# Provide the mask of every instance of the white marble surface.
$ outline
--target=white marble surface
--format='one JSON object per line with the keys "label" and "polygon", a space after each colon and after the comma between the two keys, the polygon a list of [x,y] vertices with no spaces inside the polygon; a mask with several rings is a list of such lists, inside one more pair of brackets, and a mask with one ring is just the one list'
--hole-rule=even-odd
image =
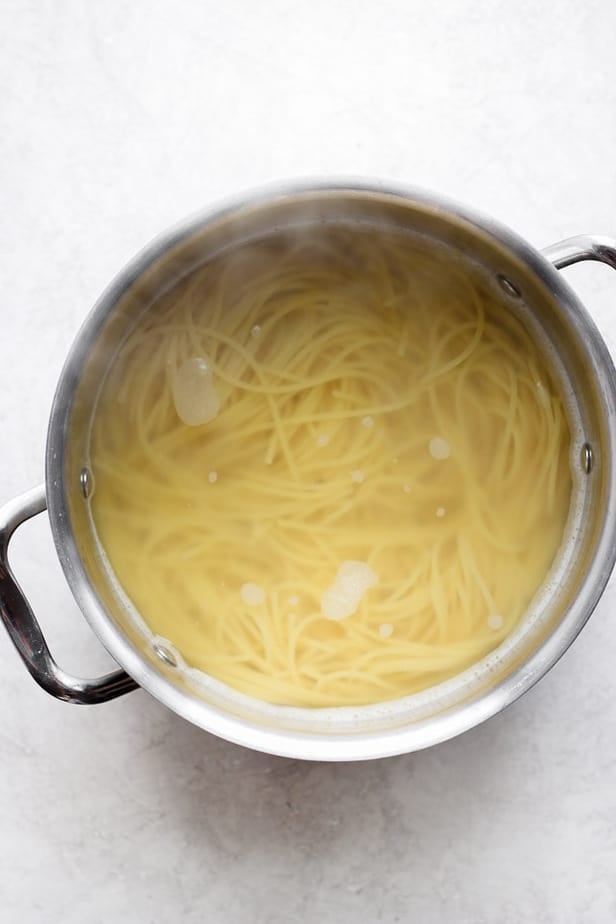
{"label": "white marble surface", "polygon": [[[540,246],[584,230],[616,234],[616,5],[613,0],[464,0],[424,0],[184,1],[156,0],[3,0],[0,4],[0,500],[40,481],[47,414],[63,357],[84,314],[111,277],[146,240],[185,214],[239,189],[286,176],[331,172],[379,175],[436,189],[491,212]],[[0,920],[3,924],[211,922],[218,924],[365,924],[416,921],[422,924],[611,924],[616,918],[616,585],[613,581],[585,632],[551,674],[509,711],[469,734],[431,751],[374,763],[343,765],[304,764],[255,754],[200,733],[140,692],[101,708],[78,708],[54,702],[31,683],[4,633],[0,632]],[[15,563],[61,661],[80,673],[103,668],[109,661],[85,625],[62,579],[44,518],[40,518],[16,540]],[[568,272],[612,346],[616,341],[616,276],[603,267],[585,266]]]}

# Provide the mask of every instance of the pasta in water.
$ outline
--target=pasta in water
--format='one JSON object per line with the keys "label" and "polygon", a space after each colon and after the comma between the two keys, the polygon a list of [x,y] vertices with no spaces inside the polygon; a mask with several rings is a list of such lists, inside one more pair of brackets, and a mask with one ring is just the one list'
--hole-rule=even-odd
{"label": "pasta in water", "polygon": [[498,646],[518,624],[548,574],[563,540],[572,494],[569,417],[543,347],[494,282],[470,262],[402,231],[327,225],[274,234],[236,246],[195,269],[147,308],[111,363],[93,421],[90,451],[96,486],[91,502],[93,523],[116,578],[153,634],[168,639],[189,665],[243,693],[271,703],[311,707],[358,705],[390,700],[425,689],[463,671]]}

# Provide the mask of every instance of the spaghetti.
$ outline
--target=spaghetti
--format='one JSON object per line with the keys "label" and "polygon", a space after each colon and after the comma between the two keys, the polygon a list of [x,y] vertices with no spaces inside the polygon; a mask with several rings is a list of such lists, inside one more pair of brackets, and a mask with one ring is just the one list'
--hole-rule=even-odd
{"label": "spaghetti", "polygon": [[151,305],[114,358],[101,393],[91,432],[91,464],[97,480],[91,511],[100,540],[118,580],[154,634],[169,639],[190,666],[266,702],[313,707],[374,703],[413,693],[456,675],[494,649],[516,626],[548,573],[563,538],[572,492],[567,414],[543,349],[477,268],[402,232],[329,226],[318,232],[297,230],[248,242],[202,265]]}

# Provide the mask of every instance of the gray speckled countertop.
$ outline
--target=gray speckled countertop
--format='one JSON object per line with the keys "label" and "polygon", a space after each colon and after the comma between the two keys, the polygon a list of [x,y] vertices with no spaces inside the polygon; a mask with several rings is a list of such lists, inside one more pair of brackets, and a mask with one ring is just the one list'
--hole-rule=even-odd
{"label": "gray speckled countertop", "polygon": [[[438,190],[493,214],[539,246],[584,230],[616,234],[616,5],[613,1],[445,0],[436,5],[414,0],[292,2],[121,0],[102,2],[5,0],[0,6],[0,447],[0,500],[41,481],[46,420],[63,357],[83,316],[111,277],[146,240],[187,213],[240,189],[285,176],[326,173],[378,175]],[[303,764],[247,751],[199,732],[140,692],[103,707],[77,708],[55,702],[36,688],[0,631],[0,924],[212,923],[217,924],[364,924],[418,921],[422,924],[610,924],[616,920],[616,585],[612,582],[586,631],[550,675],[510,710],[470,733],[428,752],[354,766]],[[62,664],[81,674],[104,668],[109,660],[84,623],[62,577],[44,517],[37,518],[15,539],[15,564]],[[584,266],[567,271],[612,347],[616,342],[616,275],[599,266]]]}

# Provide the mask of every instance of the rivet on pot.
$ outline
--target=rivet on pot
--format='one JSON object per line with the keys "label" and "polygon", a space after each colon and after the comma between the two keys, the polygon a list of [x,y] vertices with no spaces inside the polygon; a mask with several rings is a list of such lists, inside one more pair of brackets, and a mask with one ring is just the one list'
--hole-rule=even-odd
{"label": "rivet on pot", "polygon": [[91,470],[85,465],[80,472],[80,484],[82,493],[85,499],[89,499],[92,495],[94,490],[94,479]]}
{"label": "rivet on pot", "polygon": [[590,444],[587,442],[583,444],[581,451],[581,462],[583,471],[587,474],[591,472],[594,462],[594,456],[592,448]]}
{"label": "rivet on pot", "polygon": [[514,283],[502,274],[497,274],[497,280],[502,290],[509,296],[513,298],[521,298],[521,291]]}
{"label": "rivet on pot", "polygon": [[177,662],[175,657],[171,651],[165,646],[157,643],[152,646],[154,651],[161,661],[172,667],[177,667]]}

